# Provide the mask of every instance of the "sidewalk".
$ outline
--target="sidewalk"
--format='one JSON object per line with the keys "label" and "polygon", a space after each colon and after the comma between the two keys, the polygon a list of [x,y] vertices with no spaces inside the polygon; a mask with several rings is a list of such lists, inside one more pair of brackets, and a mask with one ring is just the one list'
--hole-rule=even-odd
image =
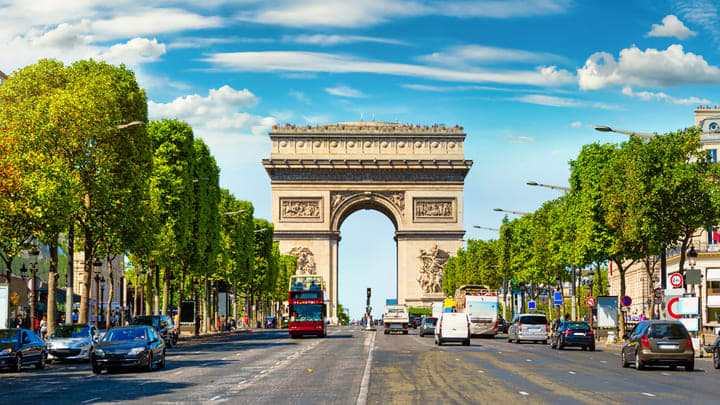
{"label": "sidewalk", "polygon": [[187,334],[181,335],[178,337],[178,341],[189,341],[206,337],[214,336],[219,335],[223,335],[240,334],[251,333],[253,330],[249,328],[245,329],[238,329],[231,331],[210,331],[206,333],[202,333],[201,331],[199,335]]}

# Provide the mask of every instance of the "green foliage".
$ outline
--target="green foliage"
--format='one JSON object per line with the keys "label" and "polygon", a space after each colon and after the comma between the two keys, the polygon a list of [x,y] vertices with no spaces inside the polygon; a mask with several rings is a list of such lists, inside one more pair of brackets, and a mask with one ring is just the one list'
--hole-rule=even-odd
{"label": "green foliage", "polygon": [[408,310],[409,314],[416,316],[429,316],[433,313],[431,308],[419,307],[409,307]]}
{"label": "green foliage", "polygon": [[339,322],[343,323],[344,325],[348,325],[350,321],[349,315],[346,313],[344,308],[342,304],[338,304],[337,315]]}

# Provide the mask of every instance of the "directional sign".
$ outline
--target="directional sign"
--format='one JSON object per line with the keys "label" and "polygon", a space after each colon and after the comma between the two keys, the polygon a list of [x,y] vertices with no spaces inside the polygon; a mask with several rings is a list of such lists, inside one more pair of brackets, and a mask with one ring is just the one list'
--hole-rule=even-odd
{"label": "directional sign", "polygon": [[591,307],[596,305],[596,301],[595,297],[591,296],[589,296],[586,301],[587,306],[589,306]]}
{"label": "directional sign", "polygon": [[683,284],[683,276],[679,273],[675,273],[670,276],[670,282],[672,286],[676,288],[680,288]]}
{"label": "directional sign", "polygon": [[654,291],[654,295],[656,299],[660,299],[662,296],[662,288],[656,288]]}
{"label": "directional sign", "polygon": [[528,304],[528,308],[529,310],[533,310],[536,309],[536,303],[533,301],[529,301]]}
{"label": "directional sign", "polygon": [[632,299],[628,296],[624,296],[621,301],[621,304],[626,307],[630,306],[632,302]]}
{"label": "directional sign", "polygon": [[563,303],[562,298],[562,292],[555,292],[554,295],[554,305],[557,306],[562,306]]}
{"label": "directional sign", "polygon": [[674,297],[668,301],[666,309],[669,316],[675,319],[679,319],[682,318],[682,314],[678,313],[680,312],[678,307],[679,303],[680,297]]}

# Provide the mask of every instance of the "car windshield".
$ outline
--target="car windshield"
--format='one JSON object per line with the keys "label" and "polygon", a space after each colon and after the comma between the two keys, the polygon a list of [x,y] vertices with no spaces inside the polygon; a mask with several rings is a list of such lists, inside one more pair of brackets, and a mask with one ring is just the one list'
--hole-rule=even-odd
{"label": "car windshield", "polygon": [[157,327],[159,326],[159,318],[153,317],[134,317],[131,324],[134,325],[150,326]]}
{"label": "car windshield", "polygon": [[520,318],[519,323],[523,324],[538,325],[545,325],[547,322],[545,317],[543,316],[523,316],[521,317]]}
{"label": "car windshield", "polygon": [[117,329],[111,330],[107,332],[102,342],[136,341],[147,341],[148,337],[145,328],[124,328],[122,329]]}
{"label": "car windshield", "polygon": [[322,304],[313,304],[309,305],[294,305],[292,308],[292,314],[289,320],[295,322],[300,321],[322,321]]}
{"label": "car windshield", "polygon": [[435,326],[437,321],[437,318],[426,318],[426,324]]}
{"label": "car windshield", "polygon": [[54,337],[59,338],[80,338],[89,336],[88,325],[67,325],[65,326],[60,326],[56,328],[54,333]]}
{"label": "car windshield", "polygon": [[649,337],[652,338],[661,338],[680,339],[687,338],[687,333],[684,327],[680,324],[655,324],[650,328]]}
{"label": "car windshield", "polygon": [[0,343],[16,343],[18,340],[18,332],[16,331],[0,331]]}
{"label": "car windshield", "polygon": [[569,322],[565,323],[564,328],[570,330],[586,330],[584,331],[590,330],[590,329],[589,325],[581,322]]}

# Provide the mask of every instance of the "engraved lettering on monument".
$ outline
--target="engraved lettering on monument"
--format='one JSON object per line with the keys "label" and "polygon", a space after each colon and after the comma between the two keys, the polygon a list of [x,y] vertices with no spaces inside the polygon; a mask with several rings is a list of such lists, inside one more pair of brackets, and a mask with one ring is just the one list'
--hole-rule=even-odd
{"label": "engraved lettering on monument", "polygon": [[321,201],[317,198],[301,198],[299,199],[283,198],[280,201],[280,216],[282,220],[321,220]]}
{"label": "engraved lettering on monument", "polygon": [[289,254],[297,257],[296,268],[296,275],[316,275],[316,266],[314,261],[313,254],[309,248],[300,246],[292,249]]}
{"label": "engraved lettering on monument", "polygon": [[431,222],[435,221],[448,222],[456,222],[456,208],[455,199],[419,198],[414,198],[414,219],[418,222]]}
{"label": "engraved lettering on monument", "polygon": [[422,263],[417,280],[421,289],[425,294],[442,293],[442,280],[445,265],[450,257],[449,253],[440,249],[435,244],[431,249],[427,250],[421,249],[419,258]]}

